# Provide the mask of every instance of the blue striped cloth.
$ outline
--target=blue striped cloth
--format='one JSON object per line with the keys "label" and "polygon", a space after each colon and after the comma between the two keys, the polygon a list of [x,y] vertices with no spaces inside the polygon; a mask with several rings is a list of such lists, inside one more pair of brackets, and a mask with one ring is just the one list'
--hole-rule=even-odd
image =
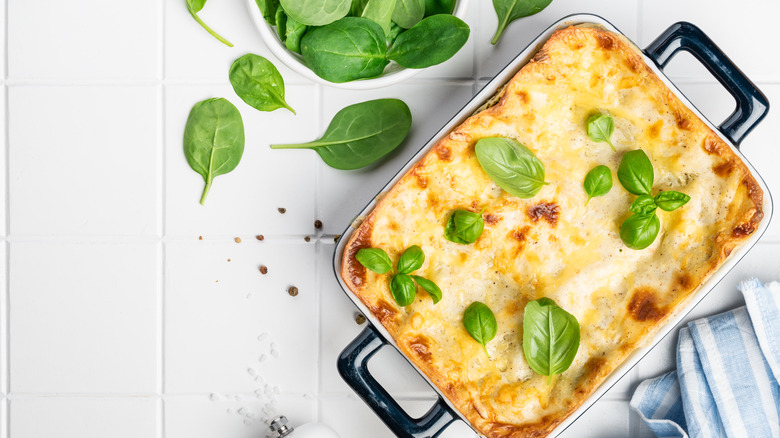
{"label": "blue striped cloth", "polygon": [[677,370],[643,382],[637,388],[630,403],[657,437],[699,438],[704,437],[780,437],[780,306],[780,283],[763,284],[754,278],[743,282],[738,286],[745,298],[746,306],[724,313],[691,322],[680,330],[677,351]]}

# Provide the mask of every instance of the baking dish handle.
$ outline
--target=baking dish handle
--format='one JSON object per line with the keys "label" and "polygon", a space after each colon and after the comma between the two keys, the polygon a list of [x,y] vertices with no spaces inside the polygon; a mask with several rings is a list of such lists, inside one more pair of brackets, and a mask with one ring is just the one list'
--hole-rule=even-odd
{"label": "baking dish handle", "polygon": [[337,362],[339,372],[348,385],[354,390],[395,434],[401,438],[434,438],[441,434],[447,426],[458,418],[452,410],[440,396],[435,405],[424,415],[418,419],[411,418],[392,397],[373,377],[369,371],[368,366],[369,359],[384,346],[389,345],[370,323],[358,337],[343,350]]}
{"label": "baking dish handle", "polygon": [[737,106],[735,110],[719,127],[720,131],[737,147],[744,138],[765,116],[769,107],[768,101],[764,94],[734,64],[713,42],[705,33],[691,23],[685,22],[678,22],[670,27],[665,31],[645,49],[645,52],[662,70],[674,55],[681,50],[688,52],[698,59],[716,78],[736,100]]}

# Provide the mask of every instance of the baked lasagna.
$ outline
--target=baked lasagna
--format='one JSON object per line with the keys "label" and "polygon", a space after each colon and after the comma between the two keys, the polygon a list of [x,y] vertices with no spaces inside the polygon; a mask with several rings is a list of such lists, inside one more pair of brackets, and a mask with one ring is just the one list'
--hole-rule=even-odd
{"label": "baked lasagna", "polygon": [[[636,347],[650,343],[655,332],[688,302],[700,285],[756,230],[762,218],[763,192],[745,165],[730,147],[676,97],[645,63],[638,49],[622,36],[599,28],[573,27],[557,31],[501,91],[494,104],[473,115],[437,143],[378,203],[357,227],[345,247],[341,275],[346,284],[391,334],[400,349],[440,390],[481,435],[491,438],[544,437],[575,411]],[[658,211],[662,227],[655,241],[644,250],[631,250],[620,240],[620,225],[630,214],[629,207],[634,197],[616,185],[607,195],[587,201],[582,179],[593,166],[606,165],[615,172],[624,152],[640,148],[648,154],[655,171],[654,191],[675,190],[690,195],[690,202],[673,212]],[[581,343],[571,367],[551,379],[533,372],[523,355],[523,311],[528,301],[548,297],[577,318],[581,327]],[[481,168],[474,151],[476,141],[489,137],[511,138],[528,147],[545,165],[547,183],[532,199],[519,199],[502,190]],[[395,303],[389,287],[391,273],[381,275],[364,268],[354,257],[361,248],[383,248],[394,261],[410,245],[419,245],[427,256],[419,274],[437,283],[444,296],[435,306],[427,295],[419,293],[412,304],[401,308]],[[464,309],[477,300],[491,307],[499,324],[496,337],[487,344],[488,356],[462,325]],[[469,246],[445,240],[444,229],[450,215],[459,208],[481,213],[486,226],[477,241]],[[588,139],[585,126],[590,115],[603,111],[614,116],[615,130],[612,139],[617,151]]]}

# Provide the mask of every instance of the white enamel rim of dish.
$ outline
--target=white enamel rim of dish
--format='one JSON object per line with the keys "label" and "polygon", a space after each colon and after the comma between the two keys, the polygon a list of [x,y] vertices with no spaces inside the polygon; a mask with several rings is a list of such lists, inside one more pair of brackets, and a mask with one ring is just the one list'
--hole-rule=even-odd
{"label": "white enamel rim of dish", "polygon": [[[288,67],[300,75],[312,81],[337,88],[353,90],[366,90],[386,87],[398,83],[415,75],[425,69],[409,69],[402,67],[394,62],[390,63],[379,77],[342,83],[336,83],[330,82],[318,76],[305,65],[302,56],[287,49],[280,39],[274,27],[270,26],[263,18],[256,4],[256,0],[246,0],[249,13],[265,44],[278,59]],[[461,19],[465,17],[468,7],[469,0],[457,0],[452,14]]]}
{"label": "white enamel rim of dish", "polygon": [[[674,330],[693,309],[751,249],[766,230],[771,220],[773,209],[773,203],[771,195],[765,182],[739,150],[693,105],[643,51],[644,62],[650,67],[675,94],[678,98],[726,142],[744,162],[764,193],[764,218],[757,229],[746,242],[731,254],[727,259],[697,290],[683,309],[666,323],[646,346],[638,348],[630,354],[622,364],[616,368],[583,404],[549,434],[548,438],[556,437],[583,414],[626,374],[667,335]],[[376,206],[378,198],[396,184],[439,140],[472,114],[478,108],[497,92],[499,88],[509,81],[520,68],[527,63],[540,46],[557,30],[573,25],[586,24],[594,24],[616,33],[625,35],[604,18],[591,14],[574,14],[563,18],[551,26],[535,39],[451,119],[392,179],[379,193],[355,218],[363,218]],[[371,312],[349,289],[340,276],[342,255],[346,244],[355,230],[351,223],[342,234],[334,253],[333,264],[336,277],[345,293],[389,343],[400,352],[393,338]],[[427,376],[401,352],[401,354],[431,386],[437,393],[467,425],[471,425]]]}

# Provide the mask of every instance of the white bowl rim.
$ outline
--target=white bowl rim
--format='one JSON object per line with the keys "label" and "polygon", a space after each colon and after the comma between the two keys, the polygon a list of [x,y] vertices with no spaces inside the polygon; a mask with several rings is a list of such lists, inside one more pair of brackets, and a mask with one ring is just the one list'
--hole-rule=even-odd
{"label": "white bowl rim", "polygon": [[[403,68],[390,72],[385,71],[381,76],[375,78],[358,80],[341,83],[330,82],[318,76],[303,63],[302,59],[285,47],[279,38],[275,29],[264,20],[255,0],[246,0],[250,16],[266,45],[277,58],[289,68],[307,79],[326,85],[337,88],[353,90],[365,90],[386,87],[398,83],[415,75],[425,69],[413,69]],[[469,0],[456,0],[453,15],[462,19],[467,11]]]}

